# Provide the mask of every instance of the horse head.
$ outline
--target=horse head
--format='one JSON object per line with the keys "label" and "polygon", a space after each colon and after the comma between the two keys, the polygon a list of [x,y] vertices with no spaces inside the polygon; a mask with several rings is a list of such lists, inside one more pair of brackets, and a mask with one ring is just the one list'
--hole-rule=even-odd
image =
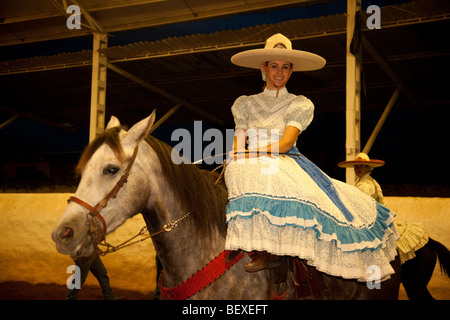
{"label": "horse head", "polygon": [[104,133],[100,135],[86,147],[76,168],[81,177],[77,190],[63,213],[52,233],[52,237],[58,251],[63,254],[70,254],[72,258],[91,256],[94,250],[94,240],[98,241],[104,238],[106,234],[111,232],[145,207],[150,196],[148,192],[150,183],[143,171],[149,170],[148,161],[157,160],[155,155],[144,141],[155,121],[155,110],[149,117],[139,122],[127,131],[122,128],[118,119],[113,116],[109,122]]}

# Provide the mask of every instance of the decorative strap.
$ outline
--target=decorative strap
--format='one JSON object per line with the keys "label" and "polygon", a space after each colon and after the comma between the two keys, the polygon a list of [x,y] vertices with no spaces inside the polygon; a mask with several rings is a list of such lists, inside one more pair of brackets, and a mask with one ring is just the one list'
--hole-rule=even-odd
{"label": "decorative strap", "polygon": [[[135,148],[128,164],[123,174],[112,190],[100,201],[93,207],[84,201],[72,195],[68,200],[68,202],[72,201],[77,203],[89,210],[88,215],[99,220],[102,226],[103,235],[99,235],[93,238],[97,242],[101,242],[106,237],[107,231],[107,226],[105,221],[100,212],[107,206],[108,202],[111,198],[116,198],[119,191],[127,181],[131,168],[134,163],[137,156],[138,148],[139,144],[137,144]],[[92,219],[89,220],[90,227],[89,232],[92,234],[96,233],[97,227],[93,223]]]}
{"label": "decorative strap", "polygon": [[101,222],[103,231],[103,234],[106,235],[107,231],[107,227],[106,223],[104,219],[99,212],[100,211],[97,211],[95,207],[93,207],[84,201],[74,196],[72,196],[67,200],[68,202],[72,201],[77,203],[85,208],[89,210],[89,214],[92,216],[94,216]]}
{"label": "decorative strap", "polygon": [[72,201],[75,202],[89,210],[90,212],[94,210],[94,207],[93,207],[84,201],[74,196],[72,196],[66,201],[68,202]]}
{"label": "decorative strap", "polygon": [[[354,220],[354,216],[350,212],[341,200],[337,191],[328,176],[321,171],[314,163],[309,160],[304,156],[300,157],[293,158],[318,186],[329,198],[333,203],[342,213],[347,220],[347,221],[351,222]],[[297,147],[294,146],[287,152],[292,153],[297,153],[298,151]]]}
{"label": "decorative strap", "polygon": [[174,287],[168,288],[163,286],[163,270],[161,273],[158,282],[158,286],[163,297],[167,300],[185,300],[204,289],[221,276],[231,267],[243,258],[246,253],[242,252],[235,257],[231,262],[227,263],[226,260],[227,256],[233,251],[229,250],[225,250],[205,266],[194,274],[188,279],[182,283]]}

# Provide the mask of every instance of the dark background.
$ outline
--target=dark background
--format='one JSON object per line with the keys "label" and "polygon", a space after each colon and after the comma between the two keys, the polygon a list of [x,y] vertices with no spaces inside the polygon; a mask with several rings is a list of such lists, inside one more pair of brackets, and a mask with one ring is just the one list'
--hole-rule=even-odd
{"label": "dark background", "polygon": [[[386,160],[386,165],[374,171],[373,176],[382,185],[385,195],[424,196],[450,196],[447,149],[450,137],[449,46],[449,4],[444,1],[369,1],[382,7],[382,29],[370,30],[364,27],[363,34],[377,49],[418,102],[419,109],[402,92],[369,154],[371,158]],[[73,191],[77,183],[73,173],[75,165],[88,140],[91,70],[89,66],[34,72],[6,73],[11,66],[35,62],[39,58],[85,54],[89,59],[92,46],[92,36],[0,47],[0,124],[19,114],[16,120],[0,129],[0,190],[6,192],[41,191],[50,192]],[[164,40],[193,45],[204,35],[213,34],[211,42],[236,32],[236,37],[242,37],[245,32],[263,39],[277,32],[286,34],[306,32],[313,27],[329,34],[293,40],[293,48],[315,52],[327,59],[327,67],[317,72],[294,73],[286,87],[292,93],[305,95],[315,103],[315,117],[311,125],[299,137],[298,148],[332,178],[345,180],[345,170],[337,167],[337,162],[345,160],[345,33],[334,32],[345,27],[346,0],[334,1],[319,1],[310,6],[294,6],[228,16],[221,18],[113,33],[109,39],[107,55],[112,59],[119,57],[122,50],[141,50],[142,46]],[[228,59],[234,54],[252,46],[116,63],[123,69],[185,100],[223,120],[222,126],[212,122],[182,107],[153,135],[173,145],[178,143],[170,140],[173,130],[182,127],[192,130],[194,120],[202,121],[204,130],[214,128],[224,131],[234,127],[230,107],[238,95],[259,93],[262,87],[259,72],[233,66]],[[113,72],[108,69],[106,119],[115,114],[128,127],[146,117],[157,108],[157,119],[168,111],[175,103]],[[367,51],[363,50],[363,81],[361,139],[363,148],[396,86]],[[397,19],[405,21],[404,15],[410,15],[418,21],[392,26]],[[418,22],[421,16],[433,17]],[[370,4],[363,1],[363,10]]]}

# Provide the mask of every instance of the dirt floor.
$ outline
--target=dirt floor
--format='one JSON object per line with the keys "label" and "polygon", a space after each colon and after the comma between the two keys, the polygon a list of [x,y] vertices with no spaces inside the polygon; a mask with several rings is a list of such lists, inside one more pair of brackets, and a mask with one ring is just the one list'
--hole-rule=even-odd
{"label": "dirt floor", "polygon": [[[50,284],[39,284],[33,285],[27,282],[16,282],[11,281],[0,283],[0,300],[64,300],[68,288],[64,285]],[[146,295],[140,292],[113,288],[116,299],[123,300],[153,300],[153,293]],[[82,287],[82,289],[77,296],[77,300],[103,300],[102,292],[99,286],[87,285]]]}
{"label": "dirt floor", "polygon": [[[64,300],[67,289],[66,285],[48,284],[39,284],[35,285],[25,282],[16,282],[11,281],[0,283],[0,300]],[[146,295],[140,292],[113,288],[116,298],[120,300],[153,300],[153,293]],[[85,285],[78,295],[77,300],[103,300],[103,299],[100,287],[91,285]],[[446,296],[446,290],[441,291],[436,289],[432,292],[436,300],[445,300],[450,298],[450,297]],[[408,300],[406,293],[402,285],[401,284],[399,295],[399,300]]]}

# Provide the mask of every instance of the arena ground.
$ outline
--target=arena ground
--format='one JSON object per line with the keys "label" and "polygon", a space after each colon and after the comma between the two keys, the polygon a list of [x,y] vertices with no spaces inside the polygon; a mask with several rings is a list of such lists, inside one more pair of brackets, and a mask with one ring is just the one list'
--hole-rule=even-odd
{"label": "arena ground", "polygon": [[[35,285],[25,282],[8,281],[0,283],[0,300],[63,300],[65,296],[67,289],[65,285],[51,284],[39,284]],[[116,298],[122,300],[153,300],[153,293],[147,294],[147,295],[140,292],[113,288]],[[76,300],[103,300],[101,290],[99,286],[87,285],[82,288]],[[433,287],[431,292],[436,300],[450,300],[450,296],[448,296],[448,289],[446,288]],[[400,286],[399,300],[408,300],[408,298],[402,286]]]}

